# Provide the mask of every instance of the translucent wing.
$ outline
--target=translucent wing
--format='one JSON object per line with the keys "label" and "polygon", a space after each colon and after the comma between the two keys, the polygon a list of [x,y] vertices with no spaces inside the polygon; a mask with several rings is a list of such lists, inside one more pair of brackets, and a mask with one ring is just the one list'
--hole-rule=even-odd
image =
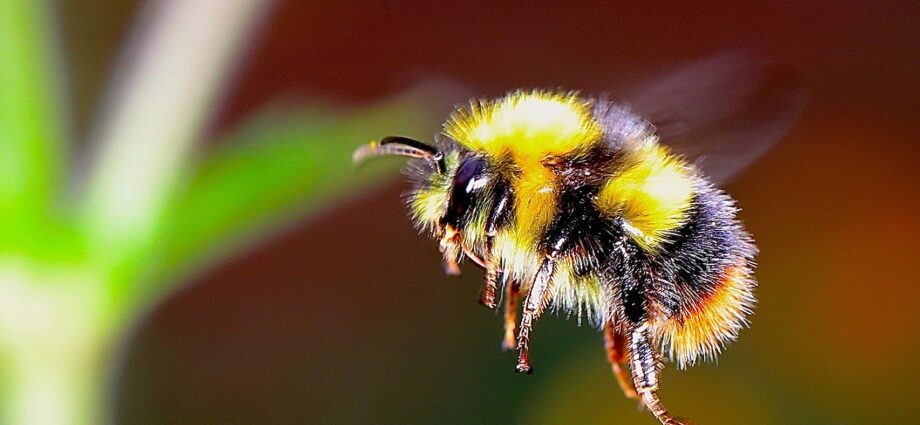
{"label": "translucent wing", "polygon": [[764,153],[784,135],[802,110],[805,97],[803,91],[790,75],[776,66],[749,53],[726,53],[701,62],[693,63],[647,86],[632,97],[629,103],[633,111],[648,119],[656,128],[661,141],[699,167],[713,182],[720,183],[727,181]]}

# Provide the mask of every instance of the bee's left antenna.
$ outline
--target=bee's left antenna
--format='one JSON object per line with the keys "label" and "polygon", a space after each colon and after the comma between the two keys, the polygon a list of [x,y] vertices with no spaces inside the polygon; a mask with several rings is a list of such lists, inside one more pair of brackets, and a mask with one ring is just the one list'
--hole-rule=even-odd
{"label": "bee's left antenna", "polygon": [[379,142],[374,141],[357,149],[353,154],[352,159],[355,164],[360,164],[368,158],[377,156],[390,155],[404,156],[424,159],[430,161],[435,164],[439,173],[443,173],[445,169],[443,154],[436,148],[417,140],[401,136],[389,136],[384,138]]}

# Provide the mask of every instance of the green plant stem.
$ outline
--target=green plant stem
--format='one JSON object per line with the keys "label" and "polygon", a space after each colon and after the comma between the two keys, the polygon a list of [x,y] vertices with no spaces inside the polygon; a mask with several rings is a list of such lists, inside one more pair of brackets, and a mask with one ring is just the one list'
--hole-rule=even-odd
{"label": "green plant stem", "polygon": [[54,273],[42,265],[8,262],[0,267],[0,396],[0,423],[14,425],[85,425],[106,423],[105,367],[113,328],[101,320],[103,311],[98,293],[101,286],[78,269],[69,269]]}
{"label": "green plant stem", "polygon": [[179,179],[194,145],[199,139],[223,83],[241,51],[240,47],[268,5],[266,0],[167,0],[155,3],[151,20],[143,23],[136,35],[138,55],[123,67],[125,78],[113,88],[107,111],[96,133],[97,156],[93,160],[84,207],[85,223],[90,243],[96,248],[98,268],[114,269],[109,277],[114,297],[144,297],[137,284],[145,268],[137,261],[149,248],[150,238],[162,213],[163,204]]}
{"label": "green plant stem", "polygon": [[56,341],[37,340],[27,343],[21,343],[4,356],[5,364],[10,370],[4,385],[7,396],[3,398],[3,423],[13,424],[76,425],[105,423],[105,391],[100,379],[104,372],[101,359],[94,349],[100,347],[90,341],[81,341],[87,345],[72,346],[61,344]]}

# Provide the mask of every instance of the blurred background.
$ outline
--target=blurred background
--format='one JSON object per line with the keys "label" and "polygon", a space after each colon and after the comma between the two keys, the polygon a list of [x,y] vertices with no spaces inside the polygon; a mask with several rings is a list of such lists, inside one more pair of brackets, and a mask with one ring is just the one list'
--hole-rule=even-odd
{"label": "blurred background", "polygon": [[[501,317],[476,304],[482,272],[467,265],[460,280],[443,276],[435,244],[415,234],[398,195],[406,189],[392,166],[373,166],[361,183],[344,155],[366,139],[399,132],[430,140],[449,105],[464,100],[452,90],[413,89],[423,82],[448,81],[476,96],[496,96],[518,87],[564,87],[594,94],[735,47],[767,45],[771,56],[797,73],[810,94],[804,112],[785,139],[726,187],[743,209],[741,217],[760,245],[758,304],[751,327],[713,363],[680,372],[670,364],[663,373],[662,398],[672,411],[702,424],[919,424],[920,332],[917,319],[920,184],[920,7],[914,2],[830,2],[731,4],[668,1],[657,4],[498,0],[482,4],[411,1],[360,2],[279,0],[247,37],[234,43],[243,52],[216,99],[194,158],[202,157],[262,131],[297,140],[305,123],[342,120],[341,128],[361,128],[346,134],[324,127],[331,144],[353,136],[346,148],[315,146],[316,156],[304,163],[339,183],[282,214],[258,222],[252,235],[213,249],[207,260],[185,261],[173,278],[186,285],[153,298],[119,344],[110,381],[116,424],[268,423],[651,424],[653,418],[621,395],[606,363],[599,332],[562,317],[547,316],[537,324],[533,345],[534,375],[513,374],[514,354],[500,352]],[[57,27],[54,41],[65,75],[61,91],[77,164],[89,163],[90,143],[121,64],[138,44],[131,28],[153,9],[130,0],[61,0],[53,9]],[[286,174],[271,175],[279,163],[268,162],[223,190],[243,193],[288,184]],[[222,197],[190,204],[190,211],[220,212]],[[246,150],[231,151],[231,160],[247,162]],[[289,111],[315,111],[301,121]],[[195,234],[195,221],[178,230]],[[253,197],[255,208],[273,200]],[[419,99],[433,102],[431,108],[417,107]],[[179,65],[175,75],[195,71]]]}

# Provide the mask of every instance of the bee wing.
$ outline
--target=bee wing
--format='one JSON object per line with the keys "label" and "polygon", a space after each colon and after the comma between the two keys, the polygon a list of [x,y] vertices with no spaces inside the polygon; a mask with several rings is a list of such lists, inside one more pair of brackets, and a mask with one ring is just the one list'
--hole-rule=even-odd
{"label": "bee wing", "polygon": [[630,104],[632,110],[647,119],[655,126],[661,141],[678,154],[697,165],[708,178],[717,184],[726,182],[773,146],[788,130],[801,111],[805,100],[804,92],[790,75],[775,65],[747,53],[726,53],[706,60],[691,64],[647,86],[631,99]]}

